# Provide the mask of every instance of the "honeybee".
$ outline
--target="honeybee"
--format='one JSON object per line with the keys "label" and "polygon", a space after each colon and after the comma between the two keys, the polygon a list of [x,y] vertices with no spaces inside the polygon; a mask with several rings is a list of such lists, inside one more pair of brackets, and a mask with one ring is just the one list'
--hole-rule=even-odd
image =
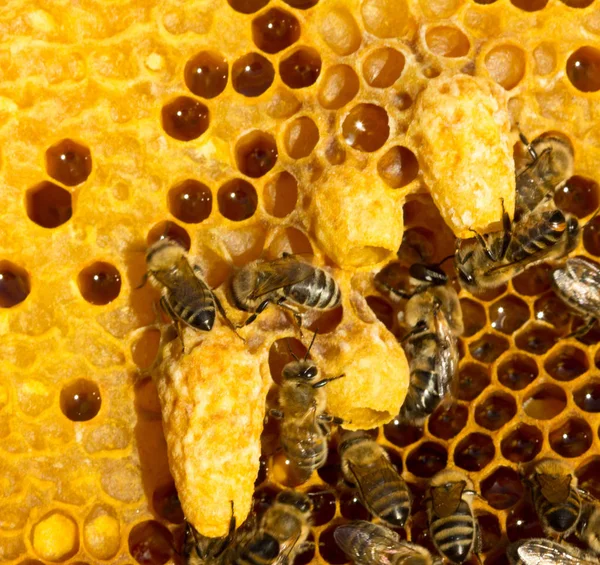
{"label": "honeybee", "polygon": [[580,520],[577,527],[577,534],[579,538],[587,544],[590,549],[596,553],[600,554],[600,504],[596,501],[594,502],[584,504]]}
{"label": "honeybee", "polygon": [[365,432],[346,432],[343,436],[338,448],[341,459],[341,468],[346,479],[357,486],[361,500],[371,513],[380,518],[393,527],[403,527],[410,513],[411,505],[411,497],[410,492],[405,482],[392,464],[386,451]]}
{"label": "honeybee", "polygon": [[233,511],[233,503],[232,505],[232,513],[230,521],[228,533],[222,537],[212,538],[204,536],[197,532],[193,525],[186,521],[186,525],[182,551],[183,560],[185,565],[208,565],[222,562],[226,551],[230,548],[235,537],[236,521]]}
{"label": "honeybee", "polygon": [[577,479],[571,472],[571,466],[559,460],[549,459],[537,463],[529,480],[532,491],[532,497],[535,509],[544,531],[549,536],[555,536],[561,539],[571,534],[575,529],[581,513],[581,498],[577,489]]}
{"label": "honeybee", "polygon": [[478,553],[481,545],[479,527],[474,515],[472,503],[475,495],[472,481],[462,471],[446,469],[438,473],[431,479],[428,498],[426,500],[430,535],[435,546],[441,555],[453,563],[462,563],[468,559],[472,552]]}
{"label": "honeybee", "polygon": [[231,280],[230,291],[232,301],[237,308],[252,313],[243,325],[249,325],[271,302],[291,312],[301,328],[301,311],[306,309],[329,310],[338,306],[341,301],[341,292],[337,283],[327,271],[304,262],[285,252],[281,258],[271,261],[255,261],[247,265],[235,273]]}
{"label": "honeybee", "polygon": [[433,565],[433,559],[428,550],[418,545],[409,542],[401,541],[397,533],[382,525],[375,524],[365,521],[354,521],[337,527],[334,533],[335,541],[344,552],[348,558],[358,565]]}
{"label": "honeybee", "polygon": [[576,565],[593,564],[597,565],[599,561],[597,557],[578,548],[566,544],[562,544],[546,539],[527,539],[510,544],[507,549],[507,557],[512,565]]}
{"label": "honeybee", "polygon": [[586,323],[572,335],[583,335],[589,331],[600,314],[600,267],[588,259],[576,257],[567,258],[565,265],[552,271],[552,279],[554,291],[562,300],[566,304],[583,317]]}

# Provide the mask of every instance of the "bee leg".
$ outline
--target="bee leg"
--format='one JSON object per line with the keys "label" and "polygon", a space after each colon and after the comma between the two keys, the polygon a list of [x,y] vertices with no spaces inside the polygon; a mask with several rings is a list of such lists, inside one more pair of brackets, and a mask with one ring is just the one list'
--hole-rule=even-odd
{"label": "bee leg", "polygon": [[475,230],[471,228],[468,229],[475,234],[474,236],[478,243],[484,250],[484,251],[491,261],[496,262],[497,258],[490,248],[485,238]]}
{"label": "bee leg", "polygon": [[160,300],[160,304],[163,309],[166,313],[172,320],[175,331],[180,340],[182,344],[182,354],[186,354],[184,339],[182,330],[180,325],[178,316],[175,313],[169,304],[164,296]]}
{"label": "bee leg", "polygon": [[512,226],[509,214],[505,211],[504,200],[505,199],[501,198],[502,214],[503,230],[504,232],[502,240],[502,245],[499,256],[496,260],[500,260],[504,258],[508,249],[510,242],[512,238]]}
{"label": "bee leg", "polygon": [[535,150],[528,140],[527,139],[525,135],[519,130],[519,136],[520,140],[525,146],[528,152],[532,158],[534,162],[538,160],[538,156]]}
{"label": "bee leg", "polygon": [[586,323],[564,337],[566,338],[577,337],[581,337],[588,333],[596,322],[595,318],[592,317],[587,319]]}
{"label": "bee leg", "polygon": [[339,425],[341,425],[348,422],[338,417],[336,417],[326,413],[325,413],[318,415],[318,419],[325,422],[329,423],[333,423]]}
{"label": "bee leg", "polygon": [[405,334],[401,340],[402,343],[411,337],[416,334],[421,333],[427,329],[427,325],[426,321],[422,320],[420,320],[410,331]]}
{"label": "bee leg", "polygon": [[248,318],[243,324],[237,326],[237,329],[241,328],[255,321],[259,314],[263,312],[266,308],[272,301],[271,299],[267,299],[260,303],[256,309]]}
{"label": "bee leg", "polygon": [[238,333],[235,326],[228,317],[217,295],[213,291],[213,298],[218,309],[220,314],[226,323],[239,338],[245,343],[246,340]]}
{"label": "bee leg", "polygon": [[277,300],[276,304],[280,307],[287,310],[293,314],[294,320],[296,324],[301,337],[303,337],[302,328],[302,317],[294,308],[284,302],[288,299],[284,295]]}

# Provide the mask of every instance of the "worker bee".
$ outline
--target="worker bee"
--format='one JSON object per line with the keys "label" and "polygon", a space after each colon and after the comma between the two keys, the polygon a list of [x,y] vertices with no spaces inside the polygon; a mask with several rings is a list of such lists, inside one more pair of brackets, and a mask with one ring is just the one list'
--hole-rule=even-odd
{"label": "worker bee", "polygon": [[475,495],[472,481],[462,471],[446,469],[435,475],[431,480],[429,490],[429,495],[426,499],[430,535],[435,546],[441,555],[453,563],[460,564],[467,560],[472,552],[478,553],[481,545],[479,527],[474,515],[472,503]]}
{"label": "worker bee", "polygon": [[596,553],[600,554],[600,504],[596,501],[585,503],[583,507],[580,520],[577,527],[577,534],[579,538],[587,544],[590,549]]}
{"label": "worker bee", "polygon": [[562,300],[566,304],[584,318],[585,324],[574,332],[574,335],[583,335],[589,331],[596,320],[600,315],[600,267],[588,259],[576,257],[567,258],[565,265],[552,271],[552,279],[554,291]]}
{"label": "worker bee", "polygon": [[212,538],[204,536],[197,531],[192,524],[186,521],[185,526],[185,534],[183,543],[182,554],[183,560],[185,565],[208,565],[222,563],[227,551],[230,549],[235,538],[236,526],[236,520],[233,511],[233,502],[232,505],[232,513],[230,521],[228,533],[222,537]]}
{"label": "worker bee", "polygon": [[511,565],[581,565],[590,564],[598,565],[600,562],[596,556],[570,545],[558,543],[550,540],[538,538],[539,539],[529,539],[523,540],[510,544],[507,549],[507,556]]}
{"label": "worker bee", "polygon": [[433,565],[433,559],[428,550],[418,545],[401,540],[397,533],[382,525],[375,524],[365,521],[354,521],[337,527],[333,534],[337,544],[344,552],[348,558],[358,565]]}
{"label": "worker bee", "polygon": [[346,432],[343,436],[338,448],[341,460],[341,466],[345,479],[357,486],[361,500],[370,512],[393,527],[403,527],[410,513],[411,505],[411,497],[410,492],[405,482],[392,464],[386,451],[365,432]]}
{"label": "worker bee", "polygon": [[243,325],[250,324],[271,302],[291,312],[294,316],[299,326],[302,326],[300,312],[306,309],[329,310],[338,306],[341,301],[341,292],[337,283],[327,271],[300,260],[293,255],[284,252],[282,258],[271,261],[254,261],[236,272],[231,280],[230,293],[232,301],[237,308],[252,313]]}
{"label": "worker bee", "polygon": [[577,479],[571,472],[571,466],[559,460],[548,459],[537,463],[529,480],[532,491],[532,497],[535,509],[544,531],[548,535],[563,538],[571,534],[575,529],[581,513],[581,498],[577,489]]}

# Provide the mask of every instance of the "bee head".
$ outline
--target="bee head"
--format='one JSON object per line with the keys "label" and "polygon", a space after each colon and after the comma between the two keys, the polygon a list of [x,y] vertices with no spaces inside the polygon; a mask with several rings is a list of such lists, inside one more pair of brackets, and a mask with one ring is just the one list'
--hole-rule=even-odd
{"label": "bee head", "polygon": [[282,375],[285,380],[293,380],[312,381],[318,374],[318,369],[313,361],[303,359],[301,360],[295,360],[290,362],[283,368]]}
{"label": "bee head", "polygon": [[149,271],[162,271],[171,269],[175,264],[185,256],[185,250],[179,243],[171,239],[165,238],[161,238],[149,247],[146,253],[146,261]]}
{"label": "bee head", "polygon": [[276,501],[280,503],[292,506],[301,512],[306,514],[311,512],[313,507],[312,502],[308,496],[302,493],[288,490],[286,490],[279,493],[276,498]]}

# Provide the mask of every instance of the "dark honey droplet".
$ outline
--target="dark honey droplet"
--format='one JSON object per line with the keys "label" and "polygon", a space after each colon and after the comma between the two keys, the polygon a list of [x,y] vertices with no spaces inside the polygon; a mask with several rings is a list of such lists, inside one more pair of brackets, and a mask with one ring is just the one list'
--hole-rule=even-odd
{"label": "dark honey droplet", "polygon": [[147,244],[149,246],[161,239],[165,239],[165,238],[173,240],[177,242],[187,251],[189,251],[191,244],[191,240],[189,235],[185,229],[173,222],[169,221],[157,223],[150,231],[147,236]]}
{"label": "dark honey droplet", "polygon": [[572,84],[579,90],[583,92],[594,92],[600,90],[600,50],[589,46],[584,46],[575,51],[568,59],[566,66],[567,75]]}
{"label": "dark honey droplet", "polygon": [[501,440],[501,454],[508,460],[517,463],[524,463],[532,460],[538,455],[541,450],[543,439],[543,435],[536,427],[525,424],[521,424]]}
{"label": "dark honey droplet", "polygon": [[528,269],[523,273],[514,278],[512,282],[515,289],[520,295],[533,296],[538,295],[550,289],[551,287],[551,280],[550,275],[553,269],[548,264],[541,264]]}
{"label": "dark honey droplet", "polygon": [[593,433],[589,425],[584,420],[577,418],[571,418],[560,427],[550,432],[549,437],[550,445],[554,451],[563,457],[577,457],[583,454],[591,447],[592,443]]}
{"label": "dark honey droplet", "polygon": [[255,18],[252,23],[252,29],[253,39],[258,48],[265,52],[272,54],[276,53],[290,46],[298,40],[300,36],[300,25],[296,17],[286,11],[276,8],[274,8]]}
{"label": "dark honey droplet", "polygon": [[595,458],[578,469],[576,473],[578,480],[578,487],[589,493],[596,499],[600,499],[600,459]]}
{"label": "dark honey droplet", "polygon": [[510,335],[523,325],[529,318],[530,314],[528,305],[521,299],[515,296],[506,296],[493,304],[489,307],[490,321],[491,327],[505,334]]}
{"label": "dark honey droplet", "polygon": [[573,214],[579,218],[583,218],[593,213],[599,207],[599,192],[600,188],[594,180],[577,175],[570,178],[562,188],[558,189],[555,193],[554,199],[556,204],[561,210]]}
{"label": "dark honey droplet", "polygon": [[78,379],[62,388],[60,395],[60,406],[63,413],[70,421],[81,422],[90,420],[96,416],[100,409],[102,401],[98,386],[94,382],[84,379]]}
{"label": "dark honey droplet", "polygon": [[600,215],[588,223],[583,230],[583,241],[585,249],[591,254],[595,256],[600,256]]}
{"label": "dark honey droplet", "polygon": [[37,224],[45,228],[55,228],[67,222],[72,217],[72,198],[71,193],[59,186],[50,182],[46,181],[29,189],[26,194],[26,209],[28,217]]}
{"label": "dark honey droplet", "polygon": [[511,3],[516,7],[524,11],[531,12],[542,10],[547,4],[548,0],[511,0]]}
{"label": "dark honey droplet", "polygon": [[476,398],[490,383],[490,378],[489,371],[485,366],[474,363],[468,363],[460,367],[459,374],[459,389],[458,396],[460,400],[470,401]]}
{"label": "dark honey droplet", "polygon": [[215,97],[222,93],[226,86],[228,75],[228,64],[224,57],[219,54],[207,51],[202,51],[190,59],[185,66],[184,77],[186,85],[191,92],[203,98],[210,99]]}
{"label": "dark honey droplet", "polygon": [[488,512],[479,512],[476,517],[480,527],[482,542],[481,552],[486,553],[494,549],[497,548],[502,537],[501,527],[498,519],[495,515]]}
{"label": "dark honey droplet", "polygon": [[313,504],[312,521],[312,526],[320,526],[325,524],[332,520],[335,514],[336,508],[336,498],[334,492],[322,490],[318,488],[315,488],[309,491],[310,497]]}
{"label": "dark honey droplet", "polygon": [[413,426],[408,423],[398,419],[394,419],[389,423],[384,425],[383,429],[386,439],[398,447],[407,447],[407,446],[417,442],[423,435],[423,428],[421,427]]}
{"label": "dark honey droplet", "polygon": [[258,197],[255,189],[250,183],[242,179],[233,179],[222,186],[219,190],[217,195],[219,210],[222,215],[226,218],[233,221],[243,221],[253,216],[256,210],[258,202]]}
{"label": "dark honey droplet", "polygon": [[381,321],[388,330],[392,329],[394,322],[394,313],[391,305],[383,299],[376,296],[369,296],[365,298],[369,307],[373,312],[379,321]]}
{"label": "dark honey droplet", "polygon": [[261,9],[268,4],[269,0],[228,0],[229,5],[235,10],[241,13],[248,14],[254,13]]}
{"label": "dark honey droplet", "polygon": [[566,329],[571,318],[569,310],[561,299],[552,292],[548,292],[537,299],[534,305],[534,311],[535,319],[552,325],[558,330]]}
{"label": "dark honey droplet", "polygon": [[564,346],[552,354],[545,360],[544,365],[545,370],[555,379],[559,381],[569,381],[574,379],[585,373],[589,368],[587,356],[584,351],[572,346]]}
{"label": "dark honey droplet", "polygon": [[468,417],[468,410],[466,406],[459,404],[453,404],[449,406],[443,405],[437,408],[428,421],[429,431],[435,436],[444,440],[448,440],[456,436],[465,427]]}
{"label": "dark honey droplet", "polygon": [[168,198],[168,203],[169,211],[179,220],[186,223],[199,223],[205,220],[209,217],[212,210],[212,194],[209,188],[204,184],[191,178],[176,185],[169,191]]}
{"label": "dark honey droplet", "polygon": [[461,308],[463,316],[464,330],[463,334],[465,337],[469,337],[477,333],[486,326],[486,315],[485,310],[481,304],[473,300],[466,298],[461,298],[460,300]]}
{"label": "dark honey droplet", "polygon": [[172,523],[177,524],[183,523],[184,517],[177,491],[173,482],[171,482],[157,488],[152,495],[152,504],[154,509],[158,516]]}
{"label": "dark honey droplet", "polygon": [[596,381],[592,381],[585,384],[580,388],[576,390],[573,394],[575,402],[581,409],[587,412],[594,412],[592,413],[600,412],[600,382]]}
{"label": "dark honey droplet", "polygon": [[46,152],[46,169],[50,177],[67,186],[75,186],[87,180],[92,170],[92,161],[91,154],[88,148],[70,139],[65,139],[50,147]]}
{"label": "dark honey droplet", "polygon": [[149,520],[135,525],[130,532],[128,542],[129,552],[134,559],[141,565],[163,565],[173,556],[173,537],[169,530],[161,524],[153,520]]}
{"label": "dark honey droplet", "polygon": [[533,418],[541,420],[546,420],[551,419],[558,415],[566,406],[567,401],[565,392],[559,386],[547,383],[539,387],[527,396],[523,403],[523,407],[526,414]]}
{"label": "dark honey droplet", "polygon": [[351,110],[345,118],[342,125],[342,134],[347,144],[356,149],[366,152],[373,152],[382,147],[387,140],[390,132],[388,115],[386,111],[382,108],[373,104],[359,104]]}
{"label": "dark honey droplet", "polygon": [[501,354],[508,350],[509,346],[509,341],[505,338],[491,333],[487,333],[469,344],[469,349],[472,357],[478,361],[485,363],[491,363],[497,359]]}
{"label": "dark honey droplet", "polygon": [[419,167],[417,159],[413,152],[402,146],[396,146],[388,150],[380,159],[377,164],[377,169],[380,176],[384,181],[388,185],[392,188],[400,188],[407,185],[417,178]]}
{"label": "dark honey droplet", "polygon": [[516,415],[517,409],[516,402],[512,396],[504,393],[499,392],[491,395],[481,402],[477,404],[475,411],[475,419],[476,423],[485,428],[492,431],[498,430],[511,420]]}
{"label": "dark honey droplet", "polygon": [[531,358],[522,354],[514,354],[508,359],[502,362],[498,368],[497,373],[499,382],[506,387],[516,391],[521,390],[533,382],[538,375],[539,371],[536,362]]}
{"label": "dark honey droplet", "polygon": [[208,129],[209,123],[209,110],[205,105],[198,101],[188,97],[179,97],[164,106],[161,113],[162,117],[162,125],[164,130],[167,134],[175,139],[183,141],[190,141],[198,138]]}
{"label": "dark honey droplet", "polygon": [[529,353],[537,355],[542,355],[552,348],[558,339],[558,334],[554,329],[538,324],[530,324],[525,330],[520,332],[517,336],[515,342],[518,348]]}
{"label": "dark honey droplet", "polygon": [[433,442],[424,442],[415,449],[410,452],[406,461],[406,466],[408,471],[419,477],[426,478],[430,478],[446,467],[448,456],[447,452],[444,446]]}
{"label": "dark honey droplet", "polygon": [[358,491],[354,489],[344,489],[340,497],[340,510],[343,517],[349,520],[369,520],[370,516],[369,512],[362,503],[358,495]]}
{"label": "dark honey droplet", "polygon": [[104,262],[97,262],[85,268],[79,273],[77,281],[81,294],[86,301],[92,304],[99,305],[105,305],[111,302],[117,298],[121,289],[121,277],[119,272],[114,266]]}
{"label": "dark honey droplet", "polygon": [[511,542],[517,541],[521,539],[542,538],[546,536],[540,524],[536,513],[533,507],[528,503],[522,503],[509,512],[506,521],[506,531],[508,538]]}
{"label": "dark honey droplet", "polygon": [[292,89],[298,89],[310,86],[316,82],[321,70],[321,59],[319,53],[315,49],[303,47],[288,56],[279,63],[279,72],[283,82]]}
{"label": "dark honey droplet", "polygon": [[335,565],[339,565],[350,562],[349,561],[345,554],[337,544],[334,537],[334,532],[338,525],[338,523],[330,526],[319,535],[319,551],[322,558],[328,563]]}
{"label": "dark honey droplet", "polygon": [[259,131],[254,131],[247,134],[238,141],[235,150],[237,166],[242,173],[250,177],[255,178],[261,177],[271,170],[277,161],[278,153],[276,143],[274,138],[271,134]]}
{"label": "dark honey droplet", "polygon": [[262,94],[270,87],[274,80],[275,72],[272,64],[266,58],[259,54],[255,53],[249,53],[235,61],[232,68],[232,83],[235,90],[241,94],[248,97],[256,97]]}
{"label": "dark honey droplet", "polygon": [[20,267],[8,261],[0,261],[0,308],[10,308],[24,301],[30,292],[30,282],[28,273]]}
{"label": "dark honey droplet", "polygon": [[479,471],[488,465],[494,459],[495,449],[492,440],[489,436],[479,433],[472,433],[461,440],[456,447],[454,453],[454,460],[456,465],[468,471]]}

